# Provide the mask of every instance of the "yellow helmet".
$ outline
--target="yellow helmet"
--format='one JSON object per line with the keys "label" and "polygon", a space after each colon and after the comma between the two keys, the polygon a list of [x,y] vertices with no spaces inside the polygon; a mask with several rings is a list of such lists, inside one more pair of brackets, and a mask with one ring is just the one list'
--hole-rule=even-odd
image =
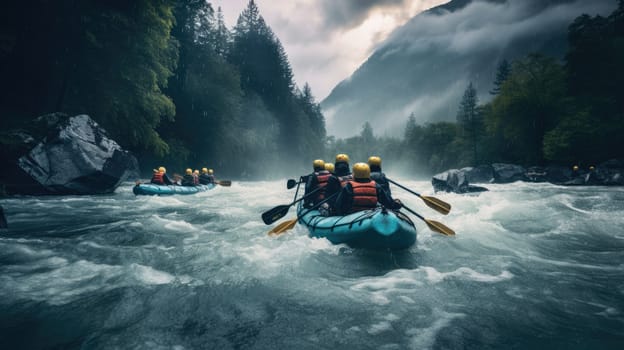
{"label": "yellow helmet", "polygon": [[187,176],[188,175],[191,175],[192,173],[192,169],[188,168],[187,168],[185,172]]}
{"label": "yellow helmet", "polygon": [[370,179],[370,168],[368,164],[366,163],[356,163],[353,167],[353,175],[355,179]]}
{"label": "yellow helmet", "polygon": [[369,166],[381,166],[381,158],[378,156],[372,156],[368,158],[368,162]]}
{"label": "yellow helmet", "polygon": [[208,174],[212,175],[214,173],[213,169],[208,169]]}
{"label": "yellow helmet", "polygon": [[166,168],[162,166],[160,167],[159,167],[158,171],[164,173],[166,173]]}
{"label": "yellow helmet", "polygon": [[323,169],[325,164],[323,160],[319,159],[317,159],[313,161],[313,167],[316,171],[318,169]]}
{"label": "yellow helmet", "polygon": [[192,172],[195,174],[199,174],[199,170],[196,169]]}
{"label": "yellow helmet", "polygon": [[325,170],[326,170],[332,173],[334,172],[335,168],[333,163],[325,163],[324,166]]}
{"label": "yellow helmet", "polygon": [[589,167],[590,172],[591,171],[594,171],[595,169],[595,168],[593,165]]}
{"label": "yellow helmet", "polygon": [[349,159],[348,155],[344,154],[337,154],[335,160],[336,163],[340,162],[344,162],[349,163]]}
{"label": "yellow helmet", "polygon": [[578,165],[574,165],[573,168],[574,171],[578,171],[579,168]]}
{"label": "yellow helmet", "polygon": [[201,171],[202,171],[202,174],[207,174],[208,173],[208,169],[204,167]]}

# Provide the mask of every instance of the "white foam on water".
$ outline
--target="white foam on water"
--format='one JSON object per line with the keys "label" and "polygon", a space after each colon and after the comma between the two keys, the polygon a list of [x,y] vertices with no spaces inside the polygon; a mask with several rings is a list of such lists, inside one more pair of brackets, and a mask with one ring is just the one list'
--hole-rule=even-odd
{"label": "white foam on water", "polygon": [[70,263],[58,264],[54,270],[15,276],[2,276],[2,290],[11,291],[10,295],[16,298],[43,301],[53,305],[61,305],[69,302],[81,295],[95,291],[111,290],[114,286],[106,281],[121,275],[121,269],[115,266],[100,264],[95,264],[85,260],[81,260]]}
{"label": "white foam on water", "polygon": [[488,283],[494,283],[512,279],[514,276],[511,272],[504,270],[498,275],[490,275],[478,272],[468,267],[462,267],[450,272],[440,272],[432,267],[422,267],[417,270],[421,270],[425,272],[427,280],[432,283],[438,283],[446,279],[451,278],[462,280],[467,280]]}
{"label": "white foam on water", "polygon": [[415,304],[415,300],[407,296],[402,295],[404,296],[399,296],[398,298],[405,303],[410,304]]}
{"label": "white foam on water", "polygon": [[407,331],[406,334],[410,338],[409,345],[410,349],[416,349],[420,350],[425,349],[431,349],[433,346],[437,337],[437,334],[449,326],[454,319],[465,317],[467,315],[460,313],[449,313],[434,307],[432,319],[433,323],[429,327],[423,328],[412,328]]}
{"label": "white foam on water", "polygon": [[129,272],[139,281],[145,284],[152,285],[168,284],[175,280],[174,276],[168,273],[162,271],[156,270],[151,267],[134,263],[129,266]]}
{"label": "white foam on water", "polygon": [[413,270],[400,269],[391,272],[381,277],[362,279],[350,288],[357,291],[367,291],[371,292],[382,291],[409,291],[424,284],[420,281],[419,281]]}
{"label": "white foam on water", "polygon": [[527,260],[536,261],[545,264],[557,266],[562,267],[566,267],[579,268],[591,270],[610,271],[618,272],[622,271],[624,264],[612,265],[594,265],[562,260],[556,260],[544,258],[533,255],[530,255],[525,257]]}
{"label": "white foam on water", "polygon": [[150,215],[150,221],[153,221],[158,227],[162,227],[169,230],[174,231],[187,233],[192,232],[196,232],[197,230],[193,225],[186,221],[182,220],[173,220],[162,217],[158,215]]}
{"label": "white foam on water", "polygon": [[393,329],[392,324],[388,321],[381,321],[381,322],[371,325],[367,331],[369,334],[373,335],[377,335],[384,332],[389,331]]}
{"label": "white foam on water", "polygon": [[252,229],[254,230],[262,227],[262,228],[266,227],[267,232],[271,230],[270,229],[273,227],[265,225],[262,221],[258,220],[259,221],[248,221],[242,224],[239,228],[246,229]]}

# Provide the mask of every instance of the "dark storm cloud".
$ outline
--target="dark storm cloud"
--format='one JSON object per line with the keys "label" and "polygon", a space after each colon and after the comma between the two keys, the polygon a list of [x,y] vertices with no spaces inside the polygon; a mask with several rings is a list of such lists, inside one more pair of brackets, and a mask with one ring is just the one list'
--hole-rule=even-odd
{"label": "dark storm cloud", "polygon": [[394,7],[401,7],[410,0],[322,0],[321,6],[324,17],[325,24],[330,28],[352,28],[362,23],[374,9]]}

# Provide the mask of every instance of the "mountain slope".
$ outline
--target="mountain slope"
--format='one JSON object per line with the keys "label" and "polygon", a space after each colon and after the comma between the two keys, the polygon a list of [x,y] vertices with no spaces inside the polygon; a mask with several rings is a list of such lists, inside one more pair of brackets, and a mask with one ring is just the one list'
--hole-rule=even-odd
{"label": "mountain slope", "polygon": [[368,120],[378,134],[400,134],[408,116],[413,112],[418,122],[454,120],[461,95],[470,81],[477,87],[480,101],[486,101],[491,98],[488,92],[491,88],[499,62],[504,59],[511,61],[532,52],[538,52],[559,57],[565,52],[567,28],[574,18],[584,13],[595,14],[607,14],[617,6],[617,0],[576,1],[554,0],[492,0],[488,1],[455,0],[415,16],[407,23],[393,32],[352,76],[338,84],[321,104],[327,121],[328,133],[340,137],[346,137],[359,133],[361,125]]}

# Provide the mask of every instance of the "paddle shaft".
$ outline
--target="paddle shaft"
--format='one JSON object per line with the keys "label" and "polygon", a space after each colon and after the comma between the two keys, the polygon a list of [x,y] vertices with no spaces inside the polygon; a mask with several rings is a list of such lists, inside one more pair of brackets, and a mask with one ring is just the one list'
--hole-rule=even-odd
{"label": "paddle shaft", "polygon": [[417,196],[424,201],[427,206],[445,215],[449,213],[451,209],[451,205],[435,197],[423,196],[399,184],[392,180],[386,179],[391,183]]}
{"label": "paddle shaft", "polygon": [[427,220],[422,216],[408,207],[403,204],[402,209],[405,209],[422,220],[426,222]]}
{"label": "paddle shaft", "polygon": [[389,181],[389,182],[405,190],[419,197],[421,197],[421,195],[420,194],[409,189],[388,178],[385,179]]}
{"label": "paddle shaft", "polygon": [[283,233],[293,228],[296,224],[300,218],[304,216],[311,211],[316,209],[320,206],[339,194],[337,193],[329,197],[316,204],[312,207],[305,211],[303,214],[299,215],[294,219],[289,220],[282,223],[277,226],[268,233],[270,235],[278,235]]}
{"label": "paddle shaft", "polygon": [[273,208],[263,213],[262,216],[263,221],[268,225],[271,224],[285,215],[288,211],[291,206],[313,195],[317,192],[323,189],[319,187],[316,189],[289,204],[285,205],[280,205]]}
{"label": "paddle shaft", "polygon": [[407,208],[404,204],[402,208],[403,209],[405,209],[425,222],[429,228],[430,229],[435,232],[448,236],[454,236],[455,232],[451,229],[445,225],[439,222],[433,220],[429,220],[425,218],[408,207]]}
{"label": "paddle shaft", "polygon": [[327,202],[334,197],[335,197],[340,193],[338,192],[328,197],[316,204],[312,207],[307,210],[302,214],[297,216],[297,221],[311,211],[316,209],[322,205],[323,204]]}

